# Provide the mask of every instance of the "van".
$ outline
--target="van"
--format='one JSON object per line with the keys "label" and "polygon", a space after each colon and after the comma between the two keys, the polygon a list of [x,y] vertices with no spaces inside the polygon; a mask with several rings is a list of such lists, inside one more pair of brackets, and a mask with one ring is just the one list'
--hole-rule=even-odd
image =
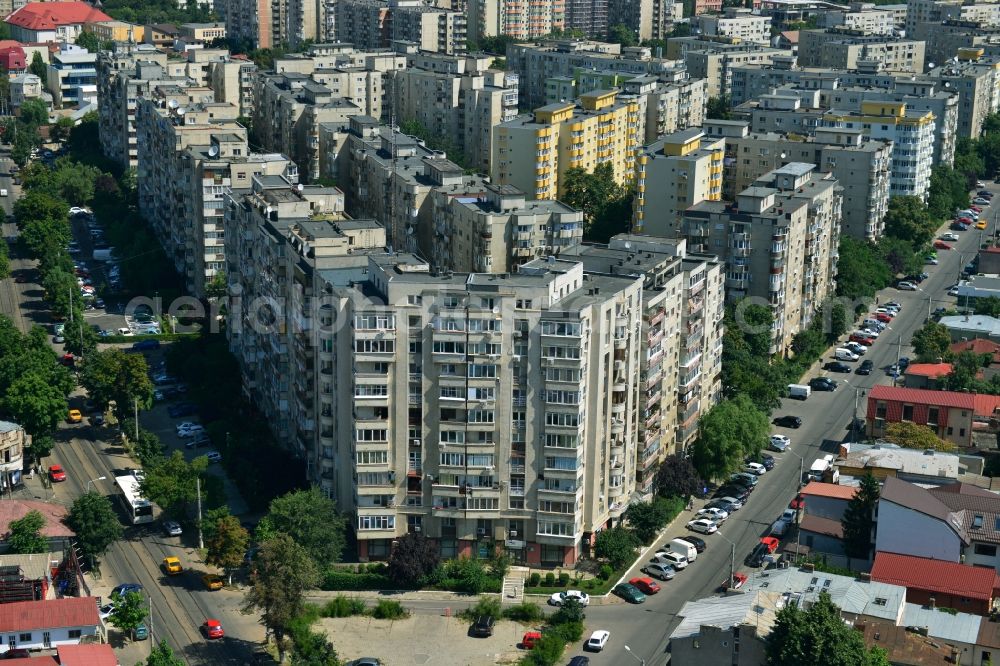
{"label": "van", "polygon": [[811,395],[811,389],[809,385],[791,384],[788,385],[789,397],[793,399],[805,400]]}
{"label": "van", "polygon": [[669,551],[685,556],[689,562],[695,561],[697,557],[697,550],[695,546],[689,542],[681,539],[673,539],[668,546]]}
{"label": "van", "polygon": [[0,197],[7,197],[10,195],[9,194],[8,190],[4,188],[0,188]]}
{"label": "van", "polygon": [[812,464],[807,474],[807,479],[815,481],[822,481],[824,474],[831,465],[834,459],[833,454],[828,454],[821,458],[817,458]]}
{"label": "van", "polygon": [[837,348],[835,351],[835,358],[840,361],[857,361],[859,357],[857,354],[848,349],[844,348]]}

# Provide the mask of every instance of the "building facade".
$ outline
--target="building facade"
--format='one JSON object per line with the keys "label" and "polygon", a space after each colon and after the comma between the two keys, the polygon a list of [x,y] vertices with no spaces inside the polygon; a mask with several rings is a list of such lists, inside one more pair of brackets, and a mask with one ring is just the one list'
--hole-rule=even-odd
{"label": "building facade", "polygon": [[567,5],[566,0],[546,0],[531,2],[524,0],[467,0],[468,34],[471,40],[480,40],[485,37],[508,35],[519,40],[536,39],[564,30],[567,26],[566,21]]}
{"label": "building facade", "polygon": [[95,65],[97,56],[86,49],[72,44],[62,44],[58,52],[52,54],[48,69],[47,87],[53,98],[53,103],[56,108],[72,106],[83,106],[97,103],[97,79]]}
{"label": "building facade", "polygon": [[882,35],[870,35],[858,30],[834,28],[825,30],[802,30],[799,34],[798,57],[799,64],[804,67],[847,69],[857,69],[859,62],[874,61],[880,62],[886,71],[919,74],[924,71],[925,42]]}

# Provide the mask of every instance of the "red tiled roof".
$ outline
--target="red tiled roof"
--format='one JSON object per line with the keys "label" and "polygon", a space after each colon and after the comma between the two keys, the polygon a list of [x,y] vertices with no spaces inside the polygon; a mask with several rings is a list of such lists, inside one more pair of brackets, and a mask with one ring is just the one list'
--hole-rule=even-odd
{"label": "red tiled roof", "polygon": [[971,566],[957,563],[885,552],[877,552],[871,572],[871,580],[917,589],[988,601],[992,600],[999,581],[994,568]]}
{"label": "red tiled roof", "polygon": [[20,658],[4,660],[5,666],[61,666],[52,656],[38,656],[40,657],[28,658]]}
{"label": "red tiled roof", "polygon": [[62,645],[57,647],[60,666],[118,666],[119,662],[111,646],[107,644],[80,644],[78,645]]}
{"label": "red tiled roof", "polygon": [[976,338],[976,339],[958,342],[951,345],[950,349],[953,353],[958,354],[965,351],[969,351],[978,354],[989,354],[993,355],[994,359],[1000,361],[1000,344],[983,338]]}
{"label": "red tiled roof", "polygon": [[857,489],[855,487],[835,484],[812,481],[805,486],[800,492],[804,495],[809,496],[818,496],[830,498],[849,500],[853,498]]}
{"label": "red tiled roof", "polygon": [[798,30],[793,31],[784,31],[779,34],[792,44],[798,44],[800,35]]}
{"label": "red tiled roof", "polygon": [[992,416],[997,408],[1000,407],[1000,396],[981,394],[974,394],[975,407],[974,412],[976,416],[987,417]]}
{"label": "red tiled roof", "polygon": [[31,631],[48,628],[70,628],[96,626],[100,624],[96,597],[66,597],[57,599],[0,604],[0,633]]}
{"label": "red tiled roof", "polygon": [[8,23],[31,31],[53,30],[63,25],[83,24],[89,22],[114,20],[111,17],[85,2],[36,2],[27,4],[12,13],[4,20]]}
{"label": "red tiled roof", "polygon": [[10,523],[23,517],[33,510],[40,512],[46,519],[45,525],[42,527],[41,534],[47,537],[70,537],[76,534],[62,522],[67,517],[67,509],[60,505],[40,501],[6,500],[0,503],[0,539],[8,533]]}
{"label": "red tiled roof", "polygon": [[907,367],[905,371],[905,375],[910,375],[921,376],[931,378],[935,378],[945,376],[951,373],[952,369],[952,364],[948,363],[925,363],[921,364],[912,364]]}
{"label": "red tiled roof", "polygon": [[25,45],[20,42],[16,40],[0,40],[0,49],[3,49],[13,47],[22,47]]}
{"label": "red tiled roof", "polygon": [[974,406],[973,394],[961,393],[949,391],[940,391],[899,387],[894,387],[886,385],[875,385],[869,392],[869,399],[932,405],[953,408],[973,410]]}

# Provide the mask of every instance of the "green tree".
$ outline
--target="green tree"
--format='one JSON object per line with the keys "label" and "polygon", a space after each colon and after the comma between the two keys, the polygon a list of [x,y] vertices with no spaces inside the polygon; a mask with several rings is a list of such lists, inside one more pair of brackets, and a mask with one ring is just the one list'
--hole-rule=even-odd
{"label": "green tree", "polygon": [[421,534],[410,532],[398,540],[390,555],[388,563],[388,573],[392,580],[398,584],[404,586],[416,585],[437,568],[440,561],[440,553],[437,543]]}
{"label": "green tree", "polygon": [[65,140],[69,137],[71,131],[75,124],[75,121],[70,117],[60,117],[50,130],[50,135],[53,141],[61,142]]}
{"label": "green tree", "polygon": [[638,45],[638,40],[634,32],[625,25],[620,23],[609,28],[608,35],[608,41],[619,44],[624,47],[632,47]]}
{"label": "green tree", "polygon": [[33,459],[37,462],[41,462],[43,458],[47,457],[51,452],[54,447],[55,443],[54,439],[49,435],[38,435],[32,437],[29,451]]}
{"label": "green tree", "polygon": [[721,120],[727,120],[731,119],[732,113],[731,114],[732,107],[731,98],[727,95],[721,95],[717,97],[710,97],[707,103],[706,110],[706,117],[710,119]]}
{"label": "green tree", "polygon": [[690,497],[699,493],[704,485],[689,458],[680,454],[673,454],[664,459],[657,470],[656,481],[656,486],[658,494],[664,497],[679,497],[686,500]]}
{"label": "green tree", "polygon": [[63,320],[69,319],[71,313],[75,316],[82,311],[79,287],[72,274],[59,268],[54,268],[46,273],[43,278],[42,284],[47,300],[51,305],[51,311],[56,318]]}
{"label": "green tree", "polygon": [[944,389],[951,391],[972,391],[980,393],[985,393],[990,391],[980,390],[978,374],[982,369],[990,364],[991,355],[978,355],[969,351],[965,351],[958,354],[952,361],[952,370],[944,381]]}
{"label": "green tree", "polygon": [[304,593],[318,582],[317,567],[309,552],[286,534],[280,534],[262,545],[257,557],[251,585],[245,597],[243,609],[246,613],[258,611],[265,626],[274,636],[279,649],[280,663],[285,661],[284,639],[293,622],[304,611]]}
{"label": "green tree", "polygon": [[226,573],[230,586],[232,582],[232,572],[243,564],[243,559],[249,544],[250,537],[248,532],[235,516],[225,516],[218,519],[214,525],[212,538],[205,542],[207,549],[205,561],[209,564],[223,569]]}
{"label": "green tree", "polygon": [[599,531],[595,543],[595,555],[599,558],[606,559],[614,569],[619,570],[635,558],[635,549],[640,545],[635,533],[625,528],[619,526]]}
{"label": "green tree", "polygon": [[103,555],[109,546],[123,536],[123,530],[110,500],[105,496],[94,491],[90,491],[79,497],[73,502],[66,522],[76,535],[77,541],[87,556],[93,569],[95,557]]}
{"label": "green tree", "polygon": [[637,502],[629,505],[625,512],[623,517],[639,541],[643,544],[650,544],[655,540],[659,532],[672,517],[669,511],[669,502],[660,499],[653,502]]}
{"label": "green tree", "polygon": [[[22,124],[35,127],[48,124],[48,109],[45,103],[39,99],[29,99],[22,104],[19,110],[19,118]],[[38,53],[36,50],[35,54],[37,57]]]}
{"label": "green tree", "polygon": [[212,278],[205,286],[205,294],[207,298],[212,299],[224,298],[228,292],[228,287],[225,273],[219,271]]}
{"label": "green tree", "polygon": [[142,354],[129,354],[119,349],[110,349],[95,353],[88,358],[79,380],[87,390],[92,399],[99,405],[108,405],[113,401],[115,405],[114,409],[116,417],[121,420],[132,414],[136,406],[141,409],[148,409],[152,404],[154,387],[148,373],[148,365]]}
{"label": "green tree", "polygon": [[48,539],[40,533],[46,523],[44,516],[37,510],[31,510],[23,517],[10,523],[7,539],[9,554],[26,554],[45,553],[49,552]]}
{"label": "green tree", "polygon": [[948,328],[936,321],[929,321],[913,334],[911,342],[918,362],[923,363],[931,363],[936,362],[947,355],[952,342]]}
{"label": "green tree", "polygon": [[145,666],[185,666],[185,661],[174,655],[173,651],[165,640],[161,640],[151,651],[145,662]]}
{"label": "green tree", "polygon": [[176,450],[168,457],[162,458],[146,470],[146,477],[140,482],[143,495],[160,506],[169,514],[175,517],[185,516],[187,505],[197,497],[197,479],[207,470],[208,462],[203,455],[188,462],[181,451]]}
{"label": "green tree", "polygon": [[871,554],[874,523],[874,513],[880,494],[879,483],[870,472],[861,478],[860,484],[848,504],[842,517],[843,541],[846,554],[850,557],[868,560]]}
{"label": "green tree", "polygon": [[323,495],[316,486],[306,490],[296,491],[275,499],[271,502],[266,519],[276,532],[286,534],[309,553],[318,567],[324,568],[339,560],[344,547],[344,518],[337,513],[335,502]]}
{"label": "green tree", "polygon": [[84,31],[78,35],[75,41],[76,45],[86,49],[91,53],[97,54],[101,49],[101,41],[93,32]]}
{"label": "green tree", "polygon": [[19,198],[12,208],[19,228],[23,230],[24,224],[31,220],[47,219],[67,221],[68,205],[57,196],[49,192],[44,192],[32,189]]}
{"label": "green tree", "polygon": [[68,409],[66,394],[62,387],[53,385],[45,375],[40,373],[32,373],[15,378],[7,389],[6,393],[0,400],[4,412],[9,415],[27,431],[33,435],[45,435],[53,432],[60,421],[66,417]]}
{"label": "green tree", "polygon": [[143,624],[148,616],[148,608],[145,597],[139,592],[128,592],[116,600],[112,611],[108,619],[110,624],[123,632],[133,636],[136,629]]}
{"label": "green tree", "polygon": [[731,472],[741,468],[746,457],[758,455],[767,444],[769,435],[769,423],[766,415],[754,406],[753,402],[746,395],[738,395],[732,399],[724,400],[714,406],[701,419],[699,436],[692,448],[692,463],[704,479],[715,479],[727,477]]}
{"label": "green tree", "polygon": [[953,451],[955,447],[952,443],[940,438],[930,427],[906,421],[887,424],[883,439],[898,445],[902,447],[921,450]]}
{"label": "green tree", "polygon": [[616,233],[627,231],[630,217],[631,196],[628,190],[616,182],[613,165],[607,162],[599,165],[591,173],[577,166],[567,170],[562,179],[563,193],[559,199],[584,213],[585,225],[585,236],[595,240],[605,239]]}
{"label": "green tree", "polygon": [[36,50],[33,54],[31,62],[29,65],[29,71],[40,78],[44,84],[47,80],[47,66],[40,53]]}
{"label": "green tree", "polygon": [[930,241],[937,226],[937,222],[932,218],[922,200],[915,196],[896,196],[891,198],[884,221],[886,234],[897,239],[908,241],[915,247],[922,247]]}
{"label": "green tree", "polygon": [[832,344],[839,338],[846,333],[851,322],[850,318],[843,303],[838,301],[833,303],[830,307],[829,312],[829,327],[827,333],[827,343]]}
{"label": "green tree", "polygon": [[841,618],[840,609],[835,606],[827,593],[821,592],[817,601],[806,610],[802,610],[797,604],[787,604],[778,612],[774,626],[765,640],[766,646],[767,664],[774,666],[788,666],[813,663],[817,666],[881,666],[886,663],[884,653],[876,648],[867,649],[862,634]]}
{"label": "green tree", "polygon": [[0,279],[5,279],[10,277],[11,273],[8,246],[5,242],[0,245]]}
{"label": "green tree", "polygon": [[970,204],[968,176],[949,165],[941,164],[933,169],[928,188],[928,197],[927,208],[932,217],[939,220],[947,219],[957,210],[963,209]]}
{"label": "green tree", "polygon": [[994,317],[1000,317],[1000,298],[993,296],[987,297],[978,297],[975,301],[975,314],[980,315],[986,315]]}

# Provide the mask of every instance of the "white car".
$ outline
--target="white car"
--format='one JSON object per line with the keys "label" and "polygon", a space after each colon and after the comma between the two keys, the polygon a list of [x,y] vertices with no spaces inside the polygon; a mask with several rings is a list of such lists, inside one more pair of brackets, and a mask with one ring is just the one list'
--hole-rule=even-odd
{"label": "white car", "polygon": [[69,215],[78,215],[89,212],[84,208],[74,206],[69,209]]}
{"label": "white car", "polygon": [[99,618],[103,621],[107,620],[110,616],[114,609],[114,605],[110,603],[106,604],[106,605],[99,607]]}
{"label": "white car", "polygon": [[134,335],[130,328],[121,328],[117,329],[117,335],[129,337]]}
{"label": "white car", "polygon": [[591,651],[599,652],[603,650],[610,637],[610,632],[606,630],[598,630],[593,633],[584,646],[586,650]]}
{"label": "white car", "polygon": [[860,332],[865,335],[872,338],[877,339],[881,333],[873,328],[863,328]]}
{"label": "white car", "polygon": [[743,502],[739,499],[728,496],[725,497],[717,498],[718,501],[723,502],[731,506],[734,511],[740,510],[743,506]]}
{"label": "white car", "polygon": [[959,237],[956,233],[949,232],[942,235],[939,239],[946,241],[958,241]]}
{"label": "white car", "polygon": [[185,422],[176,426],[176,431],[179,437],[190,437],[200,432],[204,431],[204,427],[200,424],[189,422]]}
{"label": "white car", "polygon": [[770,439],[770,448],[775,451],[784,452],[790,445],[790,438],[787,436],[779,434],[773,434]]}
{"label": "white car", "polygon": [[754,474],[759,476],[765,474],[767,470],[762,464],[754,462],[750,462],[745,464],[744,471],[749,473]]}
{"label": "white car", "polygon": [[947,295],[952,296],[957,296],[959,292],[958,287],[952,287],[947,291]]}
{"label": "white car", "polygon": [[689,530],[705,534],[712,534],[718,531],[718,527],[716,523],[709,519],[705,518],[698,518],[687,523],[687,527]]}
{"label": "white car", "polygon": [[222,457],[220,453],[216,451],[212,451],[208,453],[207,452],[206,457],[209,463],[221,463]]}
{"label": "white car", "polygon": [[653,561],[658,564],[664,564],[672,566],[676,570],[680,570],[686,568],[689,564],[687,557],[678,553],[667,551],[660,551],[655,554]]}
{"label": "white car", "polygon": [[860,355],[864,355],[868,349],[865,346],[855,342],[849,342],[844,345],[844,348],[848,349],[856,354]]}
{"label": "white car", "polygon": [[696,513],[696,517],[704,517],[709,519],[718,524],[723,522],[730,516],[727,512],[718,508],[713,507],[709,508],[705,508],[701,509]]}
{"label": "white car", "polygon": [[901,290],[910,291],[916,291],[918,287],[911,282],[906,281],[902,281],[897,284],[897,289]]}
{"label": "white car", "polygon": [[973,204],[980,206],[986,206],[990,205],[991,201],[989,199],[982,197],[978,197],[973,200]]}
{"label": "white car", "polygon": [[566,601],[570,599],[574,599],[579,602],[582,606],[589,606],[589,595],[581,591],[575,590],[567,590],[565,591],[553,594],[548,601],[549,605],[560,606]]}
{"label": "white car", "polygon": [[925,264],[930,265],[937,265],[939,264],[939,260],[937,258],[933,257],[929,257],[925,259]]}

